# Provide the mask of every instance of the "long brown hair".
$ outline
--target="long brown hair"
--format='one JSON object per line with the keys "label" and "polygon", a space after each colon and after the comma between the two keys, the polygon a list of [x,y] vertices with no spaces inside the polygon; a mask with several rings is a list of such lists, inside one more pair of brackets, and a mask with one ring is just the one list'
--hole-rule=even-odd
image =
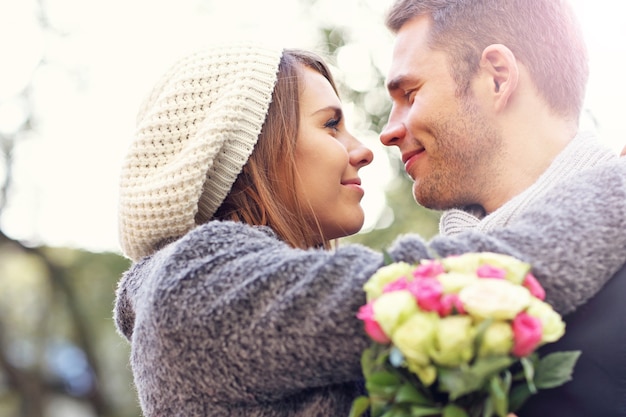
{"label": "long brown hair", "polygon": [[[315,216],[305,203],[299,200],[295,192],[296,182],[295,149],[300,117],[299,100],[303,67],[308,67],[318,72],[326,78],[337,93],[337,89],[329,69],[320,56],[310,52],[288,48],[283,53],[278,71],[277,81],[265,122],[254,150],[225,200],[211,219],[238,221],[253,225],[265,225],[271,227],[278,236],[293,247],[306,248],[321,245],[328,248],[330,244],[316,224]],[[210,220],[199,213],[195,220],[200,223]]]}

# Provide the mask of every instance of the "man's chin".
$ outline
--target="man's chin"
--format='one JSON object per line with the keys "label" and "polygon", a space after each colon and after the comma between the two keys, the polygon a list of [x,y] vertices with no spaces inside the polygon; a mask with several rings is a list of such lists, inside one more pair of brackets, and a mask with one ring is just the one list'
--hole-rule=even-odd
{"label": "man's chin", "polygon": [[440,211],[449,209],[454,207],[447,199],[443,198],[441,194],[434,191],[426,191],[423,186],[421,187],[417,187],[417,183],[414,183],[413,188],[413,197],[417,204],[423,207],[428,209]]}
{"label": "man's chin", "polygon": [[430,193],[426,193],[423,189],[423,184],[421,187],[419,182],[414,181],[412,190],[414,199],[418,205],[429,209],[433,209],[434,205],[436,205]]}

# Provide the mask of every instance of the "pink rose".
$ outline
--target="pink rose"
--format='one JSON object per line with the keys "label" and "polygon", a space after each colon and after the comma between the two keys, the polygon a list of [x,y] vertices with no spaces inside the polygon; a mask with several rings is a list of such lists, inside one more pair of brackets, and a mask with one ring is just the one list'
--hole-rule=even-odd
{"label": "pink rose", "polygon": [[398,279],[385,285],[383,288],[382,292],[385,293],[394,291],[403,290],[407,289],[409,284],[406,277],[404,276],[403,276]]}
{"label": "pink rose", "polygon": [[410,283],[408,289],[415,297],[418,303],[419,307],[426,311],[439,311],[441,304],[440,300],[443,293],[443,285],[435,278],[422,278],[414,280]]}
{"label": "pink rose", "polygon": [[512,323],[514,342],[512,352],[516,357],[523,357],[527,356],[533,352],[542,340],[542,327],[541,320],[526,313],[522,312],[515,317]]}
{"label": "pink rose", "polygon": [[443,265],[439,261],[435,260],[422,260],[413,272],[413,276],[416,278],[434,278],[440,274],[445,272]]}
{"label": "pink rose", "polygon": [[530,273],[528,273],[525,278],[522,284],[525,287],[530,291],[532,295],[539,299],[543,301],[545,298],[545,291],[535,277]]}
{"label": "pink rose", "polygon": [[506,271],[504,269],[491,266],[492,265],[483,265],[478,267],[476,271],[477,276],[483,278],[493,278],[504,279],[506,275]]}
{"label": "pink rose", "polygon": [[364,327],[365,331],[371,339],[378,343],[382,344],[386,344],[390,342],[390,338],[384,332],[379,324],[374,318],[373,301],[367,304],[360,307],[356,317],[364,322]]}
{"label": "pink rose", "polygon": [[454,311],[459,314],[465,314],[465,309],[464,311],[463,305],[457,294],[443,294],[440,299],[440,306],[438,312],[441,317],[445,317],[453,313]]}

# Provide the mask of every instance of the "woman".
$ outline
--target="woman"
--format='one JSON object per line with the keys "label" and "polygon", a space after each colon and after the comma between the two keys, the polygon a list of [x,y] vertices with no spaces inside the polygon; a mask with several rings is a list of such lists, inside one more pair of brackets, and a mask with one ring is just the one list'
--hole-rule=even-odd
{"label": "woman", "polygon": [[[372,161],[372,154],[347,132],[333,78],[322,60],[310,53],[245,45],[212,48],[181,60],[161,79],[140,111],[137,133],[122,170],[120,198],[120,233],[123,252],[135,262],[119,283],[115,311],[117,328],[131,342],[131,365],[144,416],[345,416],[360,390],[360,354],[369,342],[355,314],[364,301],[362,285],[383,262],[383,255],[359,245],[346,245],[330,250],[330,240],[354,233],[363,225],[363,213],[359,203],[363,194],[357,172]],[[555,269],[538,261],[567,228],[576,227],[581,238],[594,238],[602,219],[578,225],[580,211],[601,208],[600,202],[596,207],[572,207],[575,213],[551,229],[551,238],[541,236],[531,225],[546,216],[544,210],[530,213],[515,226],[489,235],[470,232],[455,238],[436,238],[428,246],[417,236],[403,236],[388,250],[391,258],[414,263],[427,256],[486,250],[507,253],[539,264],[535,272],[548,292],[572,280],[585,278],[594,268],[573,258],[571,268]],[[603,284],[626,254],[604,253],[621,238],[617,233],[607,245],[597,244],[596,262],[605,262],[607,269],[588,290]],[[569,195],[577,191],[574,184],[557,191]],[[559,193],[549,204],[562,204]]]}

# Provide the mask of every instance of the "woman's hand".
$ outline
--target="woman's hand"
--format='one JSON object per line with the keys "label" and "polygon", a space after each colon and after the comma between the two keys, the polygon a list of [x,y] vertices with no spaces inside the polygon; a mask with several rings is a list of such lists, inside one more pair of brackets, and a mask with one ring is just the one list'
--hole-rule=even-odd
{"label": "woman's hand", "polygon": [[626,145],[621,152],[620,156],[626,156]]}

